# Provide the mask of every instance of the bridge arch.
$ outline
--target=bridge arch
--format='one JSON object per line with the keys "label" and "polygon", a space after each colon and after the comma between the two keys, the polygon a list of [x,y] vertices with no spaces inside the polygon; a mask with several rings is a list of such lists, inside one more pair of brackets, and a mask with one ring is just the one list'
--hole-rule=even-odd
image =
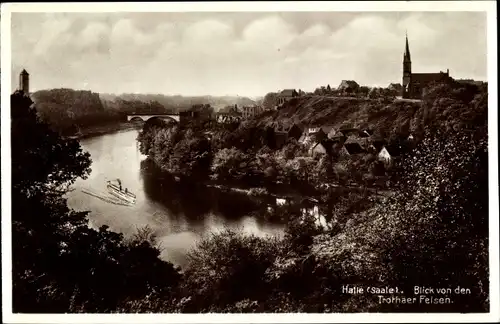
{"label": "bridge arch", "polygon": [[143,114],[132,114],[127,116],[127,121],[132,121],[132,119],[138,120],[136,119],[139,118],[145,122],[153,118],[156,118],[166,120],[172,120],[176,122],[180,122],[179,115],[175,114],[153,114],[149,115]]}
{"label": "bridge arch", "polygon": [[128,121],[134,123],[144,123],[145,121],[144,119],[139,116],[133,116],[130,118],[128,118]]}
{"label": "bridge arch", "polygon": [[151,117],[147,119],[147,121],[152,120],[161,120],[167,122],[173,122],[178,123],[178,120],[170,116],[151,116]]}

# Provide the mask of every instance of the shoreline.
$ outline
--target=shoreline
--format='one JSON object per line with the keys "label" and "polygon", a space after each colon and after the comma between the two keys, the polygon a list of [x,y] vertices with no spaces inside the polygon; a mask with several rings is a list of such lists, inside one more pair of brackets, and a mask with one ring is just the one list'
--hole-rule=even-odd
{"label": "shoreline", "polygon": [[121,122],[117,123],[105,125],[92,127],[83,130],[77,135],[65,136],[70,139],[78,139],[78,140],[90,138],[108,134],[135,129],[139,131],[142,127],[142,125],[133,124],[126,122]]}

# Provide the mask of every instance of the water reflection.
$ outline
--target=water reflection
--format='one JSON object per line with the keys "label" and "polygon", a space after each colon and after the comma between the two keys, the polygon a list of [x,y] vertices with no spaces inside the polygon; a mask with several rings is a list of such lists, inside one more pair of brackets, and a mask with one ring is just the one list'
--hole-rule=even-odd
{"label": "water reflection", "polygon": [[[161,172],[139,152],[136,140],[137,130],[132,130],[81,140],[82,148],[91,154],[92,162],[92,172],[87,180],[79,179],[74,186],[76,190],[68,194],[68,203],[71,208],[90,211],[89,222],[94,228],[107,224],[111,230],[122,233],[126,236],[132,235],[141,227],[148,226],[154,231],[162,245],[162,258],[184,266],[186,252],[192,248],[201,237],[210,233],[219,231],[226,227],[237,229],[260,236],[282,234],[283,225],[269,222],[261,217],[252,217],[246,215],[265,208],[267,201],[253,199],[242,193],[228,192],[215,188],[207,187],[199,184],[195,185],[177,181],[167,174]],[[88,188],[99,191],[105,191],[106,180],[120,178],[124,186],[138,196],[135,206],[127,207],[110,204],[85,194],[81,189]]]}
{"label": "water reflection", "polygon": [[[145,194],[148,198],[164,207],[165,211],[162,215],[179,224],[186,223],[189,230],[202,234],[213,228],[214,222],[219,223],[219,225],[233,227],[241,226],[246,216],[253,212],[260,211],[265,202],[241,193],[207,186],[202,184],[190,183],[175,180],[173,176],[160,171],[148,158],[141,162],[141,177]],[[262,230],[270,223],[257,216],[254,223],[258,230]]]}

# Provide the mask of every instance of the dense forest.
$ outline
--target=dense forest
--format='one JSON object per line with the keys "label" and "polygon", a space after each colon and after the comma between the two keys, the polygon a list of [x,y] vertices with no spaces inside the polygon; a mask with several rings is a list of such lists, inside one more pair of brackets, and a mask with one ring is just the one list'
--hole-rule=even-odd
{"label": "dense forest", "polygon": [[[326,188],[321,193],[328,219],[328,227],[319,226],[313,217],[303,213],[295,204],[284,205],[269,212],[287,217],[285,236],[277,238],[261,238],[227,230],[205,238],[190,252],[188,265],[181,270],[159,259],[159,251],[154,237],[146,230],[140,230],[134,239],[128,240],[104,227],[96,231],[87,226],[87,214],[68,209],[64,195],[65,189],[78,177],[87,177],[91,167],[90,157],[82,151],[77,141],[63,139],[39,118],[29,99],[18,93],[11,96],[12,118],[12,150],[13,295],[14,312],[367,312],[485,312],[489,311],[488,252],[488,169],[487,116],[488,96],[486,88],[443,85],[435,85],[427,91],[421,106],[405,109],[404,105],[367,102],[361,107],[347,103],[350,113],[336,113],[332,108],[322,116],[330,123],[371,123],[385,126],[387,132],[415,127],[419,134],[418,143],[385,174],[393,195],[378,197],[366,193],[354,195],[343,187]],[[338,182],[342,173],[349,180],[359,173],[354,161],[345,161],[342,172],[335,157],[308,158],[301,151],[300,145],[291,142],[278,151],[269,142],[264,120],[255,120],[226,128],[210,129],[211,138],[202,125],[180,126],[160,122],[146,123],[139,137],[140,149],[166,171],[196,179],[222,178],[232,180],[255,181],[258,185],[282,182],[311,184],[314,189],[328,177]],[[471,294],[448,296],[454,300],[452,304],[381,304],[376,295],[342,293],[342,284],[363,286],[398,287],[412,297],[413,285],[454,289],[458,286],[471,289]],[[307,115],[301,109],[290,106],[266,118],[274,120]]]}

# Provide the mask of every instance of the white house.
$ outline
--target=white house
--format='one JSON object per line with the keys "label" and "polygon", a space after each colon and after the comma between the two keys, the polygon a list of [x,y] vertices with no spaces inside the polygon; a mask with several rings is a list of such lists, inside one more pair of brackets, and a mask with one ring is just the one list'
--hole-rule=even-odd
{"label": "white house", "polygon": [[327,150],[324,145],[320,142],[319,142],[315,144],[311,146],[311,147],[309,150],[309,155],[311,156],[315,156],[321,154],[327,154]]}
{"label": "white house", "polygon": [[391,164],[392,160],[392,158],[390,154],[386,148],[387,147],[382,147],[382,148],[378,154],[378,159],[386,164]]}
{"label": "white house", "polygon": [[285,205],[286,201],[286,199],[280,198],[276,198],[276,204],[277,206],[281,206]]}

